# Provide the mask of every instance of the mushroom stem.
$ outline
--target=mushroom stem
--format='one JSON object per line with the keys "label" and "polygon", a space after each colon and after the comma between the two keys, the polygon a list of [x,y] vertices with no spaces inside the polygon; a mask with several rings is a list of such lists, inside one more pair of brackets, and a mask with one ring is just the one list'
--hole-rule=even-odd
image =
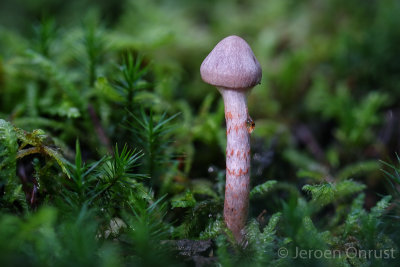
{"label": "mushroom stem", "polygon": [[248,213],[249,197],[250,169],[250,135],[247,126],[248,113],[246,91],[236,90],[230,90],[229,88],[217,87],[222,95],[224,100],[226,124],[227,129],[226,166],[226,181],[225,192],[224,215],[224,219],[228,227],[232,232],[237,242],[241,242],[243,238],[242,230],[246,222]]}

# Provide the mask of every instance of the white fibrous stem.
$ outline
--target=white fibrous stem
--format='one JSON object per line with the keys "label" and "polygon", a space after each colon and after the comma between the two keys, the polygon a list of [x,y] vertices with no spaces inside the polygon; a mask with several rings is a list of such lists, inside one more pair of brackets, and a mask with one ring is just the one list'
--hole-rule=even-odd
{"label": "white fibrous stem", "polygon": [[226,124],[227,129],[226,166],[226,181],[225,192],[224,215],[224,219],[228,227],[232,232],[236,240],[239,242],[243,239],[243,229],[247,220],[249,200],[250,168],[250,135],[247,126],[249,116],[248,115],[246,91],[230,90],[226,88],[218,88],[222,95],[224,100]]}

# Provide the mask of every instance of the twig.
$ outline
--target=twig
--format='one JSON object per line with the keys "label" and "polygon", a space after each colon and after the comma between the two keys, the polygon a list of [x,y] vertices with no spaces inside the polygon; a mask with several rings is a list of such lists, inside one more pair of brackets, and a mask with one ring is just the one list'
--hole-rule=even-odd
{"label": "twig", "polygon": [[105,132],[97,115],[96,112],[91,104],[88,105],[88,110],[89,114],[94,126],[95,131],[100,141],[107,149],[110,153],[113,153],[112,147],[111,147],[109,138],[108,137]]}

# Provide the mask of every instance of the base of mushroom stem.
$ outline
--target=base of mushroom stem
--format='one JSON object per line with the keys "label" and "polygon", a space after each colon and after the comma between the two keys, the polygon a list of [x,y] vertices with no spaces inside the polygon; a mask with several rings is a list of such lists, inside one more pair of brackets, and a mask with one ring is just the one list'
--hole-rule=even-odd
{"label": "base of mushroom stem", "polygon": [[227,222],[225,220],[225,224],[230,231],[231,231],[232,235],[234,238],[237,244],[243,247],[246,247],[248,243],[246,236],[247,234],[245,227],[239,230],[230,228]]}

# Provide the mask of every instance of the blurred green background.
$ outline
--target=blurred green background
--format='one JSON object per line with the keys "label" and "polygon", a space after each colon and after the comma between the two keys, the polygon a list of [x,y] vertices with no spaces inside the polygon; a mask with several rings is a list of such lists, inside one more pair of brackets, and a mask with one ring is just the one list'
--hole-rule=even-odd
{"label": "blurred green background", "polygon": [[[3,118],[12,118],[16,125],[29,130],[44,126],[37,122],[25,119],[30,108],[22,105],[32,90],[40,97],[44,89],[31,81],[38,76],[46,80],[46,75],[40,69],[29,73],[20,67],[27,62],[21,62],[27,50],[45,51],[70,82],[77,84],[77,91],[88,91],[84,75],[89,75],[87,59],[85,54],[83,25],[95,24],[101,35],[99,46],[102,52],[96,77],[106,77],[113,72],[111,65],[101,66],[114,59],[119,60],[118,55],[126,50],[141,52],[153,66],[149,78],[157,98],[146,99],[154,108],[170,113],[183,112],[179,119],[182,134],[177,141],[191,164],[185,170],[191,169],[191,178],[207,177],[210,164],[223,168],[224,135],[221,97],[214,88],[202,82],[199,75],[199,65],[216,43],[223,38],[233,34],[241,36],[250,44],[263,68],[262,84],[254,89],[249,96],[249,110],[257,125],[253,136],[255,173],[260,176],[293,181],[300,170],[310,171],[322,179],[334,177],[351,164],[365,162],[357,167],[366,170],[362,178],[364,182],[373,186],[375,191],[382,192],[377,166],[364,161],[392,158],[399,147],[398,109],[400,64],[396,57],[399,53],[400,33],[397,29],[400,22],[398,1],[361,1],[356,0],[308,1],[141,1],[5,1],[0,3],[0,46],[1,56],[0,81],[1,113]],[[116,129],[110,129],[110,110],[97,105],[111,140]],[[38,99],[38,116],[48,117],[59,111],[49,111],[51,103]],[[38,34],[40,22],[51,19],[49,29]],[[75,136],[64,135],[60,139],[71,145]],[[74,124],[73,115],[59,117],[68,124]],[[43,37],[49,42],[41,45]],[[50,127],[49,132],[57,131]]]}
{"label": "blurred green background", "polygon": [[[263,0],[213,0],[50,1],[1,0],[0,5],[0,117],[27,131],[39,128],[51,136],[69,160],[73,159],[76,139],[80,140],[83,158],[89,161],[98,159],[116,143],[140,148],[137,137],[123,127],[128,119],[127,109],[138,116],[140,107],[153,110],[156,118],[178,114],[172,121],[174,126],[168,136],[169,142],[155,152],[173,160],[160,168],[147,167],[144,171],[154,176],[156,193],[180,194],[188,188],[195,192],[199,182],[218,192],[225,166],[225,136],[222,98],[214,87],[202,82],[199,73],[200,64],[217,42],[229,35],[239,35],[249,43],[263,69],[262,84],[255,87],[248,98],[249,111],[256,125],[252,138],[252,185],[256,186],[272,179],[280,182],[273,195],[252,200],[250,216],[255,217],[265,210],[275,212],[293,191],[309,200],[310,196],[303,189],[306,184],[333,184],[352,179],[366,193],[365,206],[370,209],[382,196],[392,192],[382,173],[379,160],[393,162],[400,147],[400,59],[400,2],[395,0],[306,0],[302,1],[290,0],[269,1]],[[120,71],[126,53],[142,59],[140,66],[148,69],[137,81],[135,95],[120,93],[115,85],[122,80]],[[321,214],[328,215],[339,207],[331,199]],[[329,216],[316,221],[321,227],[331,220]],[[184,213],[178,213],[171,217],[178,218]],[[203,191],[200,196],[214,193]]]}

